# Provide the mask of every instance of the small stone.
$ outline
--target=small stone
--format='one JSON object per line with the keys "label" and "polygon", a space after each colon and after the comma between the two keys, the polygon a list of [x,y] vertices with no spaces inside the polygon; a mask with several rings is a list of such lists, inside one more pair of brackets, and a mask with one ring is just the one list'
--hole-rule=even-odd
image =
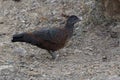
{"label": "small stone", "polygon": [[76,49],[75,48],[74,53],[81,53],[82,51],[78,49]]}
{"label": "small stone", "polygon": [[14,68],[13,67],[12,65],[1,65],[0,67],[0,71],[4,69]]}
{"label": "small stone", "polygon": [[0,17],[0,24],[3,24],[4,22],[4,18],[2,17]]}
{"label": "small stone", "polygon": [[21,56],[25,56],[26,54],[26,50],[23,48],[15,48],[13,52],[14,53]]}
{"label": "small stone", "polygon": [[107,61],[107,56],[103,56],[102,59],[103,62]]}
{"label": "small stone", "polygon": [[120,80],[120,77],[116,75],[112,76],[110,76],[109,79],[106,80]]}
{"label": "small stone", "polygon": [[118,32],[111,32],[110,36],[111,34],[111,38],[117,38],[118,36]]}

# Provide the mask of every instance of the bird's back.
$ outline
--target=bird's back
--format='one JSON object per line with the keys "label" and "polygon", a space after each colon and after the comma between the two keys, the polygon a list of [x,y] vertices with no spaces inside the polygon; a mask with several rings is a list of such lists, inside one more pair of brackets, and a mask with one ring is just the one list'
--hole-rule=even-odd
{"label": "bird's back", "polygon": [[64,47],[64,46],[66,42],[69,38],[70,34],[71,36],[71,31],[67,30],[64,28],[52,28],[48,29],[43,29],[39,31],[35,31],[32,33],[30,34],[33,36],[35,36],[33,37],[39,41],[39,42],[38,46],[45,49],[50,50],[56,51],[57,50],[63,47]]}

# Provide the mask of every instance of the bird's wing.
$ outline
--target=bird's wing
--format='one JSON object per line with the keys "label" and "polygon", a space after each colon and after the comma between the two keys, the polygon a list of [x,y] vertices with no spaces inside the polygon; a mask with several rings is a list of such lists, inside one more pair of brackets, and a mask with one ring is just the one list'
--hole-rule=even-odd
{"label": "bird's wing", "polygon": [[57,28],[52,28],[48,29],[43,29],[39,31],[34,31],[33,34],[36,38],[41,39],[48,42],[56,44],[60,44],[65,43],[65,42],[67,38],[65,33],[64,30]]}

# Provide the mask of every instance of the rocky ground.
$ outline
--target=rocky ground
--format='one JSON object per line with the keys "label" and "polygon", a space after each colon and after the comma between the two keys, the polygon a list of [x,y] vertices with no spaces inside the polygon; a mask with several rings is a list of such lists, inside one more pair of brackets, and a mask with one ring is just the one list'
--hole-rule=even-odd
{"label": "rocky ground", "polygon": [[[119,45],[120,37],[119,33],[120,31],[120,22],[118,21],[113,21],[105,22],[99,25],[98,25],[87,23],[88,17],[90,14],[91,9],[95,7],[94,2],[94,0],[39,0],[22,0],[19,2],[15,2],[11,0],[0,0],[0,55],[0,80],[120,80],[120,43]],[[37,47],[24,43],[11,43],[12,35],[16,33],[20,33],[26,31],[31,31],[44,27],[55,27],[60,25],[64,25],[65,18],[64,18],[60,15],[63,13],[71,15],[73,14],[78,16],[82,20],[80,23],[76,24],[76,26],[74,34],[72,38],[66,47],[56,52],[60,54],[59,60],[58,61],[54,61],[50,59],[51,57],[46,51]]]}

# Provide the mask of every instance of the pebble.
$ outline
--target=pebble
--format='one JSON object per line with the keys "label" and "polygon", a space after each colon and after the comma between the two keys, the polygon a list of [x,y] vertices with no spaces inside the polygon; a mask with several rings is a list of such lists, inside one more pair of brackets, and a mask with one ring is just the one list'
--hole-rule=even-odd
{"label": "pebble", "polygon": [[26,52],[28,52],[23,48],[15,48],[13,52],[15,54],[22,56],[26,56]]}

